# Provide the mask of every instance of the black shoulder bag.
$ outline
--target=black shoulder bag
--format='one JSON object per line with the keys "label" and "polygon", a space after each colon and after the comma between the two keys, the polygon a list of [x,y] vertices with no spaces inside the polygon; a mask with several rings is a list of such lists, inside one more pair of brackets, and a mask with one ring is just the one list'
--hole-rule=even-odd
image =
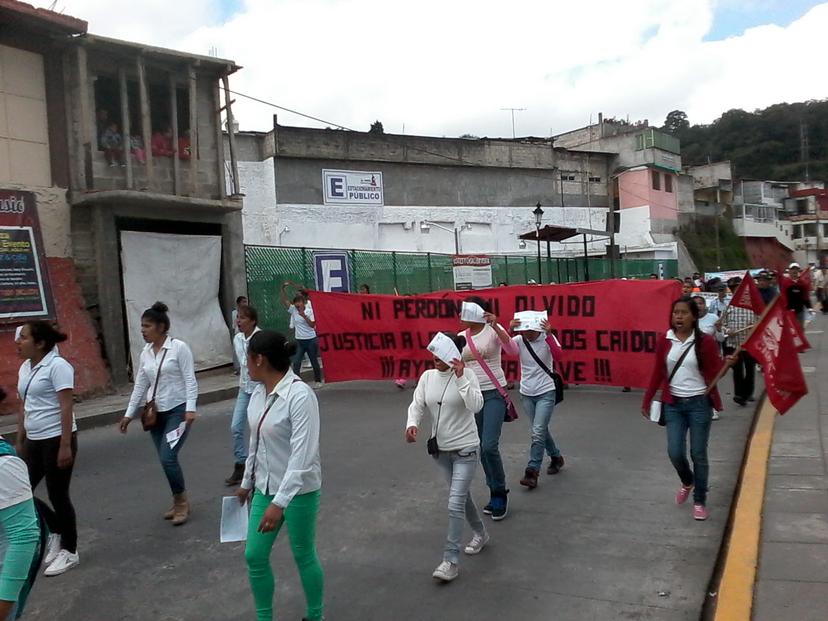
{"label": "black shoulder bag", "polygon": [[[437,403],[438,405],[438,412],[435,423],[433,436],[427,441],[427,453],[436,459],[439,457],[439,449],[437,441],[437,433],[443,401],[448,387],[452,380],[451,375],[445,386],[440,399]],[[455,373],[452,370],[451,373]]]}
{"label": "black shoulder bag", "polygon": [[552,378],[555,386],[555,403],[556,405],[564,400],[564,386],[562,378],[558,373],[551,370],[540,360],[530,343],[525,337],[525,335],[521,335],[525,346],[530,355],[541,368],[546,373]]}

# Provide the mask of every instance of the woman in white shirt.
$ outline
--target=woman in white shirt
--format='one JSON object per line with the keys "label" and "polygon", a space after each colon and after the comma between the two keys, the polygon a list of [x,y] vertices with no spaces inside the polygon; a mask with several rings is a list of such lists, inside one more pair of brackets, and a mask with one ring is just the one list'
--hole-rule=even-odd
{"label": "woman in white shirt", "polygon": [[484,400],[484,406],[476,412],[475,418],[481,445],[480,456],[491,497],[490,502],[483,508],[483,512],[491,516],[494,521],[505,519],[508,509],[508,492],[505,481],[505,475],[499,449],[499,443],[502,427],[507,411],[507,405],[504,397],[506,381],[501,362],[501,355],[503,351],[510,355],[517,355],[518,351],[510,336],[497,321],[496,316],[489,312],[489,303],[477,296],[466,298],[465,302],[476,304],[484,311],[483,322],[460,321],[466,330],[464,334],[467,340],[472,340],[481,359],[495,379],[491,379],[472,351],[468,343],[462,351],[462,360],[478,379]]}
{"label": "woman in white shirt", "polygon": [[239,390],[232,416],[230,429],[231,433],[235,461],[233,473],[225,481],[226,486],[233,486],[241,483],[247,458],[247,448],[245,444],[245,431],[247,424],[247,411],[251,396],[258,383],[250,378],[247,366],[247,353],[249,342],[253,335],[259,332],[258,323],[258,314],[255,308],[245,305],[240,305],[237,310],[236,327],[237,332],[234,337],[233,342],[235,356],[239,364]]}
{"label": "woman in white shirt", "polygon": [[307,602],[306,621],[321,621],[323,612],[323,574],[316,550],[316,526],[320,500],[321,470],[319,447],[320,426],[318,404],[315,393],[289,368],[297,347],[280,334],[272,331],[260,331],[249,340],[247,364],[251,379],[261,383],[253,392],[248,409],[248,420],[251,431],[250,445],[243,480],[236,494],[243,505],[252,493],[245,557],[258,620],[269,621],[273,619],[273,601],[275,580],[270,561],[271,551],[283,523],[287,526],[290,544]]}
{"label": "woman in white shirt", "polygon": [[[22,612],[22,606],[36,576],[36,563],[39,567],[39,544],[41,537],[41,530],[35,510],[26,464],[16,456],[14,448],[0,436],[0,620],[17,619]],[[5,396],[0,389],[0,401]]]}
{"label": "woman in white shirt", "polygon": [[[537,487],[544,451],[548,454],[550,459],[547,474],[557,474],[564,465],[564,459],[550,432],[549,427],[556,401],[556,388],[552,374],[555,362],[560,363],[561,346],[551,331],[551,327],[548,321],[543,321],[543,332],[536,330],[525,330],[512,339],[518,347],[521,369],[520,395],[524,410],[529,420],[531,432],[531,442],[529,459],[520,484],[530,489]],[[516,331],[520,326],[520,320],[514,319],[510,325]]]}
{"label": "woman in white shirt", "polygon": [[[190,512],[183,473],[178,460],[178,455],[187,437],[190,426],[195,419],[198,388],[195,376],[193,356],[189,347],[183,341],[169,337],[170,322],[167,305],[158,301],[141,316],[141,332],[146,344],[141,354],[132,394],[125,415],[119,423],[120,433],[126,433],[128,426],[141,409],[141,403],[154,401],[158,422],[149,430],[173,496],[173,507],[163,516],[175,526],[183,524],[188,520]],[[167,435],[173,433],[180,436],[172,440]]]}
{"label": "woman in white shirt", "polygon": [[52,510],[44,509],[44,517],[51,533],[45,560],[47,577],[59,575],[78,565],[76,515],[69,492],[74,463],[77,452],[76,424],[73,413],[74,370],[71,364],[59,355],[56,345],[68,338],[46,321],[30,321],[23,326],[18,343],[19,356],[24,359],[19,371],[18,392],[23,405],[23,413],[19,420],[17,440],[17,452],[27,464],[32,490],[45,478]]}
{"label": "woman in white shirt", "polygon": [[[466,554],[479,554],[490,539],[470,492],[478,461],[479,441],[475,421],[475,413],[483,408],[484,401],[476,375],[458,358],[450,366],[435,356],[434,361],[435,369],[425,371],[419,380],[409,409],[405,435],[406,441],[410,443],[416,442],[420,425],[426,410],[431,415],[431,426],[429,452],[444,471],[449,484],[449,523],[442,561],[433,572],[433,578],[446,582],[452,581],[457,577],[460,552],[460,543],[465,521],[472,527],[473,537],[465,547]],[[450,335],[460,352],[466,344],[465,337]]]}

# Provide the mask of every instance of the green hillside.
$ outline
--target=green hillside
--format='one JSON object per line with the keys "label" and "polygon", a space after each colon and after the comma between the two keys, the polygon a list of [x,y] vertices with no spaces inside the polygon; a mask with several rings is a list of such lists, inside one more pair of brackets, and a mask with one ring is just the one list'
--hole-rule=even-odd
{"label": "green hillside", "polygon": [[676,110],[668,115],[663,128],[680,139],[683,165],[703,164],[709,161],[731,160],[734,178],[749,178],[775,180],[801,180],[805,178],[805,164],[801,159],[801,136],[803,125],[807,132],[810,179],[828,180],[828,100],[815,100],[798,103],[782,103],[751,112],[738,109],[729,110],[709,125],[692,125],[684,112]]}

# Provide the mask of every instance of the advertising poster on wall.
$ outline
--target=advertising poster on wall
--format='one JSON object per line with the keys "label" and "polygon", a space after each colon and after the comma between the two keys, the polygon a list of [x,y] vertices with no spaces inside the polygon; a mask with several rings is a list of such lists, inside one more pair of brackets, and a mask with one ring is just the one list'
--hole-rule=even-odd
{"label": "advertising poster on wall", "polygon": [[54,310],[34,193],[15,190],[0,189],[0,321],[19,321],[32,318],[44,319],[54,317]]}
{"label": "advertising poster on wall", "polygon": [[453,259],[453,270],[455,290],[460,291],[491,288],[493,283],[491,260],[488,256],[455,256]]}

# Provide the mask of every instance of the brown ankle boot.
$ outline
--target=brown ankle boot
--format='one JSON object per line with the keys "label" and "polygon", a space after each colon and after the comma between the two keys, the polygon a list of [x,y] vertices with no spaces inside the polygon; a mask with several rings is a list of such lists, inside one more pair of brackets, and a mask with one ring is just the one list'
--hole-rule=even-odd
{"label": "brown ankle boot", "polygon": [[236,463],[232,474],[225,481],[225,486],[233,486],[238,485],[242,482],[244,474],[245,468],[245,463]]}
{"label": "brown ankle boot", "polygon": [[163,519],[166,520],[172,520],[174,516],[175,508],[175,504],[173,504],[167,512],[163,515]]}
{"label": "brown ankle boot", "polygon": [[182,493],[174,495],[174,501],[172,523],[175,526],[181,525],[187,522],[190,514],[190,509],[186,493],[182,492]]}

